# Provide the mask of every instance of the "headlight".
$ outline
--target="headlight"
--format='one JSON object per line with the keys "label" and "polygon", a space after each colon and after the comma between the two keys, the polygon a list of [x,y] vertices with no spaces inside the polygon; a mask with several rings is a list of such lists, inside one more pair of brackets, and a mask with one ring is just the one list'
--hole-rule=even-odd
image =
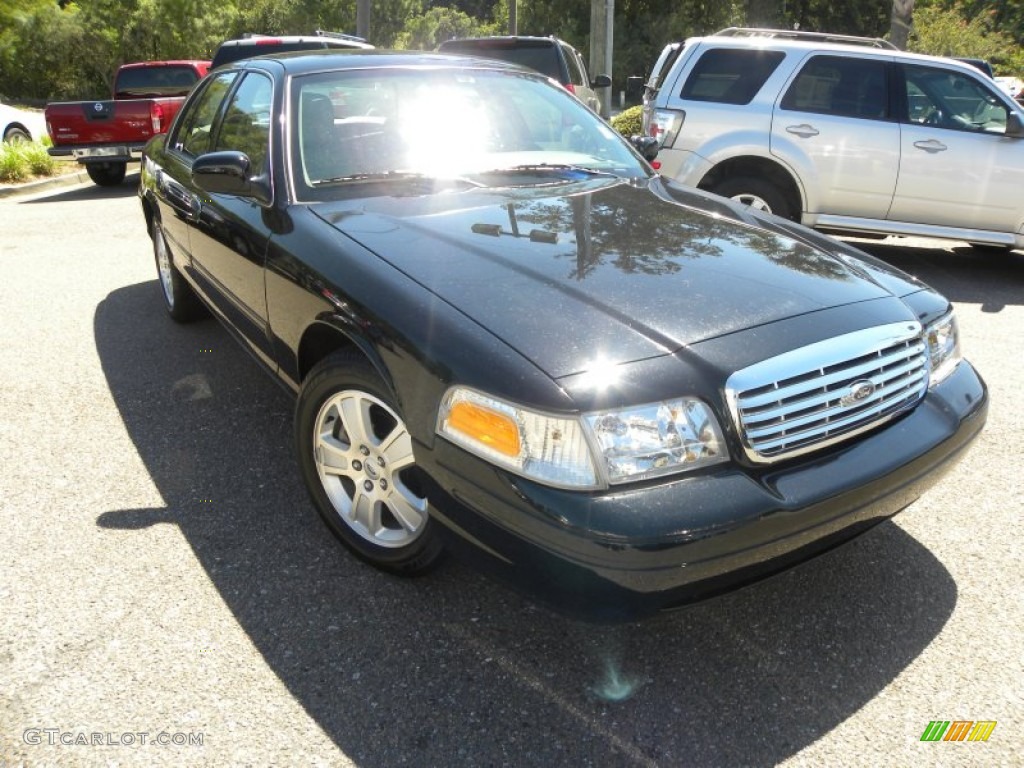
{"label": "headlight", "polygon": [[682,399],[621,409],[586,414],[584,418],[596,439],[608,481],[613,484],[663,475],[710,465],[726,460],[727,456],[721,431],[710,409],[698,399]]}
{"label": "headlight", "polygon": [[708,466],[728,459],[720,428],[709,407],[697,399],[686,399],[587,413],[579,417],[563,417],[537,412],[461,387],[454,387],[446,394],[439,413],[437,431],[456,444],[485,459],[514,472],[552,486],[582,489],[593,489]]}
{"label": "headlight", "polygon": [[442,403],[439,414],[437,431],[452,441],[478,456],[514,472],[553,486],[577,488],[598,488],[598,479],[582,427],[578,419],[557,417],[532,411],[462,387],[449,389]]}
{"label": "headlight", "polygon": [[934,386],[950,375],[962,359],[957,323],[953,311],[926,327],[925,335],[930,359],[931,372],[929,386]]}

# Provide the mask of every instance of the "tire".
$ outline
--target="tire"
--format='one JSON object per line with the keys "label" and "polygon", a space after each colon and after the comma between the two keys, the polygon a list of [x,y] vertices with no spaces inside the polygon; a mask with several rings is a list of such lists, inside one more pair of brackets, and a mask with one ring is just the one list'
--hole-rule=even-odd
{"label": "tire", "polygon": [[205,316],[207,312],[199,299],[175,266],[165,239],[159,219],[154,218],[151,228],[151,235],[157,272],[165,307],[170,317],[177,322],[182,323],[190,322]]}
{"label": "tire", "polygon": [[103,163],[86,163],[86,170],[91,180],[97,185],[107,187],[119,185],[124,179],[126,175],[126,163],[122,162],[105,162]]}
{"label": "tire", "polygon": [[33,141],[30,134],[20,126],[15,125],[8,127],[3,136],[3,141],[10,144]]}
{"label": "tire", "polygon": [[710,191],[721,196],[729,198],[758,210],[773,214],[792,221],[796,221],[796,214],[783,192],[773,183],[763,179],[751,177],[735,177],[725,179]]}
{"label": "tire", "polygon": [[335,352],[316,365],[304,381],[296,404],[295,421],[296,448],[303,480],[320,515],[334,535],[356,556],[381,570],[406,577],[426,573],[438,563],[444,551],[438,533],[438,523],[430,517],[421,470],[415,465],[411,438],[391,394],[373,367],[359,353]]}

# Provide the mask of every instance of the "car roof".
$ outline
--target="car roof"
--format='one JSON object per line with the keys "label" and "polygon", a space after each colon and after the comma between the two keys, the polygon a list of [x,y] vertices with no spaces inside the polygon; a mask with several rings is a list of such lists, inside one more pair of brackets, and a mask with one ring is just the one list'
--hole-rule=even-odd
{"label": "car roof", "polygon": [[398,51],[383,49],[321,49],[318,50],[270,53],[262,56],[239,60],[225,66],[236,68],[261,68],[272,61],[283,68],[286,74],[297,75],[344,69],[393,68],[418,68],[461,69],[468,68],[513,71],[519,74],[526,73],[544,79],[543,75],[531,69],[497,59],[482,57],[426,52]]}
{"label": "car roof", "polygon": [[763,36],[737,36],[713,34],[711,35],[690,38],[685,41],[686,46],[698,44],[737,48],[765,48],[823,52],[834,51],[866,57],[876,57],[891,60],[897,58],[903,61],[918,61],[931,64],[939,63],[963,71],[981,74],[978,69],[957,59],[913,52],[892,48],[881,48],[863,44],[850,44],[821,40],[792,39],[783,37]]}
{"label": "car roof", "polygon": [[220,67],[251,56],[265,55],[255,51],[265,47],[267,55],[280,48],[301,46],[303,50],[371,50],[375,47],[361,38],[346,35],[322,33],[305,35],[280,35],[248,34],[242,37],[224,41],[218,47],[212,59],[214,66]]}
{"label": "car roof", "polygon": [[468,37],[452,38],[441,43],[439,47],[448,44],[454,44],[468,42],[516,42],[520,41],[533,43],[534,42],[561,43],[562,40],[554,36],[533,36],[505,35],[503,36],[490,36]]}
{"label": "car roof", "polygon": [[147,61],[132,62],[121,65],[121,69],[146,68],[180,66],[202,66],[210,64],[210,60],[182,59],[180,60],[169,60]]}

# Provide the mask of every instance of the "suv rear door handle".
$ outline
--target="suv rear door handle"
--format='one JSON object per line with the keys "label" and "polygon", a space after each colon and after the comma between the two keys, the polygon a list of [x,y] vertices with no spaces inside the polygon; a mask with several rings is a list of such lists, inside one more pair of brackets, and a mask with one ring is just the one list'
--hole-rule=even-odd
{"label": "suv rear door handle", "polygon": [[930,140],[917,141],[913,142],[915,147],[930,153],[935,153],[947,150],[947,146],[941,142],[935,139],[928,139]]}
{"label": "suv rear door handle", "polygon": [[819,131],[811,125],[805,123],[800,125],[792,126],[788,126],[785,130],[789,133],[797,135],[802,137],[807,138],[819,135]]}

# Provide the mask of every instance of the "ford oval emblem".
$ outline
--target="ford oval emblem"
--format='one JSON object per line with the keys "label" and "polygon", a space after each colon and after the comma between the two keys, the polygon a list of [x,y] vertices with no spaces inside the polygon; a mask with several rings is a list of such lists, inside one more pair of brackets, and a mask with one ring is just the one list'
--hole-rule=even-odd
{"label": "ford oval emblem", "polygon": [[103,110],[103,104],[100,102],[96,102],[93,107],[95,112],[102,112]]}
{"label": "ford oval emblem", "polygon": [[852,383],[846,393],[840,399],[840,405],[846,407],[860,403],[873,395],[876,390],[876,386],[871,380],[863,379]]}

